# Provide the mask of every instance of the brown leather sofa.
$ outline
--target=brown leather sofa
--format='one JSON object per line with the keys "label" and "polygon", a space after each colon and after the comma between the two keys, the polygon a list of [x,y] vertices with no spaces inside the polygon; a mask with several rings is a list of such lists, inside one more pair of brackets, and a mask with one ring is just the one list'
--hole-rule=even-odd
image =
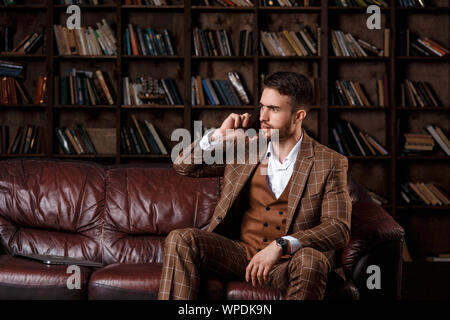
{"label": "brown leather sofa", "polygon": [[[206,178],[198,179],[180,176],[172,168],[152,168],[148,165],[104,166],[88,162],[39,159],[0,160],[0,299],[156,299],[158,290],[163,256],[164,237],[173,229],[189,227],[206,228],[220,195],[221,178]],[[404,230],[378,205],[370,201],[366,191],[349,180],[349,189],[353,202],[351,240],[347,247],[340,251],[341,263],[340,267],[345,273],[346,281],[334,271],[330,272],[325,299],[398,299],[400,294],[401,274],[401,250]],[[282,299],[282,292],[272,289],[254,288],[243,281],[225,281],[218,275],[204,274],[200,299]],[[68,289],[67,282],[70,275],[65,265],[49,265],[12,255],[15,253],[61,255],[74,258],[102,262],[103,268],[81,267],[81,289]],[[370,265],[379,265],[381,272],[381,289],[368,289],[366,282],[369,275],[366,268]]]}

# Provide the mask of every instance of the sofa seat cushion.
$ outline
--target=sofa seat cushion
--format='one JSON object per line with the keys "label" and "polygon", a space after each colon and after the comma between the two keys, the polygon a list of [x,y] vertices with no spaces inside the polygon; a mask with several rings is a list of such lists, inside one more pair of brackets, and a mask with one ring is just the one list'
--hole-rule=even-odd
{"label": "sofa seat cushion", "polygon": [[283,293],[279,290],[275,288],[269,287],[253,287],[251,283],[249,283],[242,281],[231,281],[226,284],[226,299],[229,300],[279,300],[283,299]]}
{"label": "sofa seat cushion", "polygon": [[[134,299],[143,300],[150,300],[157,299],[162,269],[162,264],[158,263],[115,263],[95,271],[90,278],[88,298],[94,300],[116,300]],[[218,300],[223,298],[224,287],[221,281],[216,277],[205,276],[201,284],[199,299],[205,299]]]}
{"label": "sofa seat cushion", "polygon": [[[252,284],[242,281],[231,281],[226,284],[226,300],[279,300],[284,299],[284,294],[282,291],[272,287],[253,287]],[[359,293],[354,284],[349,281],[345,281],[334,269],[328,276],[325,294],[325,299],[335,300],[333,299],[354,300],[359,300]]]}
{"label": "sofa seat cushion", "polygon": [[95,271],[90,277],[88,299],[140,299],[144,300],[151,299],[156,299],[158,291],[162,268],[162,264],[138,263],[134,264],[122,263],[115,263]]}
{"label": "sofa seat cushion", "polygon": [[30,300],[34,299],[45,300],[82,300],[87,298],[88,279],[93,269],[86,267],[80,267],[80,289],[75,288],[69,289],[67,283],[73,284],[72,280],[76,276],[74,272],[70,272],[67,265],[47,265],[37,261],[33,261],[25,258],[15,257],[8,255],[0,255],[0,300],[5,299],[23,299]]}

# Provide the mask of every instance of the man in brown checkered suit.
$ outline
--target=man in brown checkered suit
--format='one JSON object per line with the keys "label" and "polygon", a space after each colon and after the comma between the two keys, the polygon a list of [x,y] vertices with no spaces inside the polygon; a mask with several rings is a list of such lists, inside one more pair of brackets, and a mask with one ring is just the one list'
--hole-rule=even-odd
{"label": "man in brown checkered suit", "polygon": [[[273,286],[285,292],[285,299],[323,299],[328,274],[334,266],[336,250],[345,246],[349,242],[350,232],[351,202],[347,188],[347,174],[348,162],[346,158],[309,137],[301,126],[312,103],[312,88],[308,79],[303,75],[293,72],[277,72],[266,78],[259,106],[259,123],[261,131],[270,141],[262,156],[252,163],[246,158],[243,162],[208,165],[195,159],[199,153],[194,151],[201,147],[201,152],[224,150],[226,142],[235,141],[236,136],[226,134],[227,129],[249,128],[250,114],[230,114],[218,129],[208,131],[202,138],[195,141],[179,155],[173,166],[179,174],[195,177],[223,176],[223,189],[207,231],[193,228],[174,230],[166,237],[164,259],[158,299],[197,299],[201,274],[205,271],[215,272],[223,278],[243,279],[255,286]],[[275,131],[279,140],[273,139]]]}

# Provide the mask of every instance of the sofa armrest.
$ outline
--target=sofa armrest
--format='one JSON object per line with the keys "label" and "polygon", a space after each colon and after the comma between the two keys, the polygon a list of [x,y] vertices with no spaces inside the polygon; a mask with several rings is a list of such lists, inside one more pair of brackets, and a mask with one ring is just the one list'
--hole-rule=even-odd
{"label": "sofa armrest", "polygon": [[353,270],[355,264],[361,256],[369,252],[375,247],[383,243],[402,239],[404,235],[404,230],[379,204],[372,202],[359,202],[353,204],[352,210],[351,235],[348,245],[342,250],[341,259],[342,266],[346,272]]}
{"label": "sofa armrest", "polygon": [[[351,237],[348,245],[342,250],[341,261],[343,268],[348,279],[352,279],[355,284],[360,290],[362,300],[368,295],[395,298],[399,298],[400,294],[400,284],[397,282],[401,280],[402,244],[403,242],[404,230],[381,206],[373,202],[360,201],[353,204],[352,212],[351,231]],[[371,290],[367,288],[366,281],[370,274],[367,273],[367,267],[371,265],[376,265],[380,267],[382,281],[385,287],[380,290]],[[384,281],[389,279],[395,283],[390,283]]]}
{"label": "sofa armrest", "polygon": [[[403,239],[383,243],[375,247],[368,253],[360,257],[356,263],[351,273],[351,280],[358,289],[361,300],[392,300],[401,298],[402,270],[402,249]],[[370,269],[369,266],[377,266],[379,270]]]}

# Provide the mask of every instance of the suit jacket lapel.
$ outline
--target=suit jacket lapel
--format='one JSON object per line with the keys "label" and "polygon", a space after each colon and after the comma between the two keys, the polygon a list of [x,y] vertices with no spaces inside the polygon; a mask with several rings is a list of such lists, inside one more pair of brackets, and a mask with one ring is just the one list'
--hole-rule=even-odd
{"label": "suit jacket lapel", "polygon": [[285,230],[285,234],[287,234],[294,215],[295,211],[302,196],[306,182],[308,178],[312,166],[313,160],[313,147],[312,140],[306,133],[303,129],[303,138],[301,144],[300,150],[297,156],[294,166],[293,172],[291,178],[291,188],[289,193],[288,202],[288,208],[286,224]]}
{"label": "suit jacket lapel", "polygon": [[[231,164],[232,169],[234,173],[237,178],[232,180],[237,181],[233,185],[231,190],[225,198],[223,198],[223,201],[216,209],[220,208],[220,211],[215,211],[214,215],[222,215],[223,218],[227,214],[236,198],[242,190],[247,181],[250,177],[264,156],[267,149],[267,145],[262,146],[261,150],[258,152],[257,163],[249,164],[248,157],[249,145],[247,141],[245,148],[246,155],[247,159],[244,164]],[[257,139],[258,143],[258,151],[259,149],[259,142]]]}

